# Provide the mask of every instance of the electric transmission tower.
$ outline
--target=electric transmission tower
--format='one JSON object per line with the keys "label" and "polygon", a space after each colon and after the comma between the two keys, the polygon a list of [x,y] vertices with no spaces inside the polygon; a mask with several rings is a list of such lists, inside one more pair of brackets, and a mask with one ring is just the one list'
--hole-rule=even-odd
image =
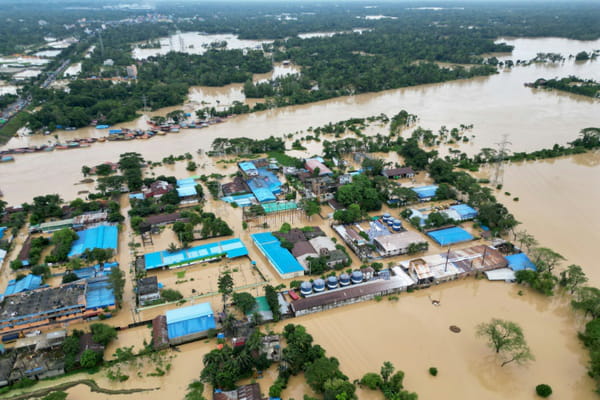
{"label": "electric transmission tower", "polygon": [[504,162],[510,151],[508,146],[513,144],[508,140],[508,134],[503,134],[501,142],[496,143],[497,149],[495,164],[493,172],[492,183],[494,186],[503,185],[504,167]]}

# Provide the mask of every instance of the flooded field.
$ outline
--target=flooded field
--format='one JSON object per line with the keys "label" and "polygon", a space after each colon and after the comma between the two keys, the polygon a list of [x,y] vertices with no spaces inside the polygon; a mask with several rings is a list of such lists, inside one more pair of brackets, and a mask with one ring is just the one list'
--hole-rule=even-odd
{"label": "flooded field", "polygon": [[204,34],[197,32],[186,32],[182,33],[177,33],[169,37],[159,38],[160,48],[146,48],[134,47],[132,54],[133,58],[140,60],[153,56],[166,54],[171,51],[177,51],[192,54],[203,54],[212,43],[219,43],[225,41],[227,42],[227,49],[252,49],[261,48],[263,43],[269,43],[273,41],[246,40],[239,39],[237,35],[231,34]]}

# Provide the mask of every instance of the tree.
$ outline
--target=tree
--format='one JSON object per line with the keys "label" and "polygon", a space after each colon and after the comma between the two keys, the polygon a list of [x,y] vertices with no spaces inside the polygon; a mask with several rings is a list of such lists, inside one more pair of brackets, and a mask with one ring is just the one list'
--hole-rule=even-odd
{"label": "tree", "polygon": [[346,379],[338,378],[333,378],[326,381],[323,386],[323,400],[351,400],[356,399],[355,392],[357,387]]}
{"label": "tree", "polygon": [[545,295],[550,296],[554,294],[553,290],[555,286],[558,279],[548,271],[544,271],[542,272],[525,269],[525,270],[516,271],[515,275],[517,283],[526,283],[533,289]]}
{"label": "tree", "polygon": [[543,247],[539,247],[531,250],[532,261],[536,266],[539,271],[546,271],[552,272],[554,268],[561,264],[559,263],[566,259],[560,254],[548,248]]}
{"label": "tree", "polygon": [[304,373],[306,381],[313,390],[319,393],[323,393],[325,389],[324,385],[329,379],[344,378],[346,377],[339,371],[339,361],[333,357],[331,358],[324,357],[316,360],[307,366]]}
{"label": "tree", "polygon": [[588,279],[580,266],[576,265],[569,265],[565,271],[561,271],[560,275],[559,284],[569,290],[570,294],[573,294],[577,288],[586,283]]}
{"label": "tree", "polygon": [[383,383],[383,381],[380,375],[379,374],[370,372],[371,373],[367,373],[360,379],[360,384],[367,387],[372,390],[375,390],[381,387]]}
{"label": "tree", "polygon": [[303,204],[303,207],[307,216],[310,217],[313,215],[320,214],[321,210],[321,205],[315,200],[305,200]]}
{"label": "tree", "polygon": [[161,296],[164,300],[168,302],[172,302],[177,301],[183,299],[183,295],[178,291],[173,289],[163,289],[161,292]]}
{"label": "tree", "polygon": [[233,283],[234,285],[233,279],[229,270],[226,270],[219,276],[218,281],[218,292],[222,294],[223,308],[224,312],[226,312],[226,306],[227,300],[233,291]]}
{"label": "tree", "polygon": [[383,159],[373,158],[365,158],[362,163],[362,168],[366,173],[367,175],[374,176],[380,176],[384,168],[385,164]]}
{"label": "tree", "polygon": [[594,287],[590,287],[584,286],[576,289],[575,293],[575,299],[572,300],[571,304],[574,309],[584,311],[586,316],[589,314],[595,319],[600,317],[600,289]]}
{"label": "tree", "polygon": [[81,171],[84,177],[87,177],[91,171],[91,169],[90,167],[83,165]]}
{"label": "tree", "polygon": [[117,265],[111,269],[109,276],[109,286],[112,290],[115,297],[116,302],[119,308],[120,308],[122,304],[125,281],[125,276],[121,269]]}
{"label": "tree", "polygon": [[515,234],[515,239],[519,244],[521,248],[525,247],[528,253],[529,252],[530,252],[531,247],[536,246],[538,243],[534,236],[530,234],[526,231],[520,231]]}
{"label": "tree", "polygon": [[79,277],[74,273],[70,271],[69,271],[65,273],[62,278],[62,283],[64,284],[72,282],[79,280]]}
{"label": "tree", "polygon": [[390,377],[393,373],[395,369],[395,368],[391,362],[387,361],[385,361],[382,366],[380,370],[380,374],[384,383],[388,382]]}
{"label": "tree", "polygon": [[514,362],[521,364],[534,359],[524,337],[522,329],[519,325],[513,322],[499,319],[493,319],[488,323],[483,323],[477,326],[477,336],[485,338],[488,342],[488,346],[492,348],[496,354],[500,356],[502,362],[501,365],[502,367],[509,363]]}
{"label": "tree", "polygon": [[545,384],[541,384],[536,386],[536,391],[537,395],[543,398],[545,398],[549,397],[552,393],[553,392],[551,387],[549,385]]}
{"label": "tree", "polygon": [[95,323],[90,326],[90,328],[94,342],[102,344],[103,346],[107,346],[111,341],[117,338],[117,332],[115,328],[111,326],[101,323]]}
{"label": "tree", "polygon": [[239,309],[241,313],[246,314],[250,313],[254,309],[256,305],[256,301],[254,297],[250,293],[244,292],[235,292],[232,297],[234,305]]}
{"label": "tree", "polygon": [[86,368],[91,368],[96,366],[100,360],[99,354],[94,351],[90,349],[87,349],[82,353],[79,364],[80,363],[81,367]]}
{"label": "tree", "polygon": [[206,400],[206,399],[203,395],[204,388],[204,384],[199,381],[195,381],[188,385],[188,387],[187,392],[184,398],[184,400]]}

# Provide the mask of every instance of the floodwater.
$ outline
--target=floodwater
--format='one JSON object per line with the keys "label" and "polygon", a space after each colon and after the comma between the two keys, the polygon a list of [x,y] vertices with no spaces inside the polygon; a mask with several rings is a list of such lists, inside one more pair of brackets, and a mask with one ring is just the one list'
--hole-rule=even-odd
{"label": "floodwater", "polygon": [[[576,264],[581,265],[588,276],[592,285],[600,286],[600,268],[598,268],[598,256],[594,252],[600,240],[600,212],[598,208],[598,199],[600,199],[600,188],[597,183],[600,182],[600,153],[596,152],[565,158],[515,164],[505,167],[503,190],[497,195],[522,224],[517,230],[525,230],[534,236],[543,246],[548,247],[562,254],[567,260],[563,265]],[[512,201],[512,197],[520,197],[518,202]],[[503,195],[506,190],[511,196]]]}
{"label": "floodwater", "polygon": [[[420,126],[436,131],[441,125],[456,126],[463,124],[474,124],[474,139],[461,147],[469,153],[474,153],[483,147],[494,147],[504,134],[508,134],[512,151],[532,150],[572,140],[581,128],[600,125],[599,101],[575,95],[526,88],[522,84],[543,77],[567,76],[572,74],[587,78],[600,79],[600,69],[597,62],[578,63],[567,61],[560,65],[542,64],[506,69],[494,76],[427,85],[338,98],[305,105],[288,107],[239,116],[225,123],[202,130],[183,130],[176,139],[171,135],[144,141],[117,142],[98,144],[86,149],[17,156],[14,163],[0,165],[0,186],[10,204],[30,200],[34,195],[59,191],[70,198],[77,192],[71,185],[79,180],[81,166],[116,159],[119,153],[136,150],[151,159],[161,159],[166,153],[179,154],[200,148],[207,150],[215,137],[245,136],[259,138],[299,131],[352,117],[364,117],[384,113],[392,115],[403,109],[418,115]],[[41,144],[53,139],[48,137],[13,138],[5,147],[18,147],[30,143]],[[147,118],[152,115],[163,114],[180,106],[156,111],[130,123],[118,124],[125,127],[145,127]],[[60,137],[68,138],[107,134],[91,128],[85,128]],[[600,47],[600,40],[590,42],[568,41],[574,46],[592,48]],[[525,39],[529,41],[541,40],[547,50],[552,49],[547,39]],[[565,40],[556,40],[557,51],[565,48]],[[519,40],[515,44],[530,43]],[[218,99],[221,95],[213,94],[213,98]],[[193,108],[193,104],[188,103],[188,108]]]}
{"label": "floodwater", "polygon": [[[586,374],[587,355],[576,337],[586,320],[571,312],[567,300],[559,296],[545,298],[514,285],[467,279],[400,296],[400,301],[367,302],[288,321],[305,325],[317,342],[340,361],[342,370],[353,381],[369,371],[377,371],[387,359],[406,373],[405,388],[419,393],[421,399],[450,398],[481,399],[533,399],[535,384],[551,383],[556,399],[595,399],[593,382]],[[572,140],[581,128],[600,125],[599,101],[573,95],[533,90],[522,85],[538,78],[571,75],[600,80],[600,70],[595,62],[577,63],[568,60],[559,65],[539,64],[506,70],[495,76],[354,96],[240,116],[205,130],[190,130],[145,141],[99,143],[87,149],[18,156],[15,163],[0,165],[0,187],[11,205],[30,200],[34,195],[56,192],[71,200],[83,186],[73,184],[82,179],[80,167],[117,159],[119,153],[136,150],[153,161],[170,154],[194,153],[199,148],[206,150],[214,138],[243,136],[256,138],[294,132],[353,117],[364,117],[384,112],[391,116],[403,108],[420,116],[420,126],[436,130],[442,125],[474,124],[475,139],[461,148],[472,153],[498,142],[503,133],[508,133],[512,151],[530,150]],[[600,214],[597,209],[600,154],[592,153],[568,158],[506,165],[503,190],[497,195],[543,246],[552,248],[586,269],[592,285],[600,285],[600,275],[592,252],[599,241]],[[102,387],[115,388],[158,387],[162,390],[115,398],[183,398],[187,384],[200,375],[202,356],[214,348],[215,342],[196,342],[180,347],[170,373],[160,378],[130,376],[129,381],[116,385],[102,376],[94,377]],[[525,366],[510,364],[502,368],[482,340],[475,337],[475,325],[494,317],[508,319],[521,324],[536,360]],[[600,41],[581,42],[558,39],[517,39],[514,59],[530,59],[539,51],[569,53],[600,48]],[[241,211],[210,199],[204,208],[224,218],[247,245],[252,259],[256,260],[269,281],[278,281],[273,271],[248,238],[255,228],[240,229]],[[206,168],[193,173],[184,170],[186,162],[153,170],[157,175],[166,172],[180,176],[213,172],[230,173],[236,167],[193,154],[196,162]],[[126,295],[124,309],[110,322],[120,326],[156,315],[173,306],[162,307],[135,314],[133,297]],[[132,293],[132,271],[127,268],[134,255],[126,249],[133,237],[127,224],[120,236],[119,261],[128,275],[125,294]],[[146,326],[121,332],[122,340],[110,347],[138,345],[148,334]],[[283,397],[299,399],[308,389],[300,377],[294,377]],[[87,387],[79,386],[68,391],[73,398],[104,399],[109,396],[89,392]],[[293,225],[321,224],[331,237],[330,228],[316,215],[312,221],[299,217]],[[147,118],[182,106],[145,114],[141,119],[120,126],[145,126]],[[265,394],[276,374],[270,370],[260,382]],[[360,399],[380,399],[381,395],[361,389]],[[11,141],[8,146],[36,140],[41,137],[29,137]],[[78,137],[98,131],[85,129],[68,133]],[[430,377],[426,369],[435,365],[440,372],[436,378]],[[463,331],[456,335],[448,330],[449,325],[458,325]],[[284,221],[276,217],[268,223],[275,229]],[[221,303],[217,296],[208,299],[216,310]],[[203,266],[194,267],[194,276],[202,276]],[[431,305],[431,299],[441,300],[440,308]],[[127,214],[128,202],[124,199],[122,214]],[[156,242],[156,251],[170,236]],[[287,322],[274,327],[279,331]]]}
{"label": "floodwater", "polygon": [[177,33],[168,37],[158,39],[161,45],[161,49],[155,48],[145,49],[138,47],[134,48],[132,54],[133,58],[141,60],[153,56],[166,54],[171,51],[183,52],[191,54],[203,54],[211,43],[227,41],[227,49],[260,49],[263,43],[270,43],[273,41],[264,41],[239,39],[237,35],[231,34],[202,34],[198,32],[186,32],[184,33]]}
{"label": "floodwater", "polygon": [[[291,322],[304,325],[318,343],[327,350],[327,354],[338,358],[343,372],[352,379],[359,379],[366,372],[377,372],[384,361],[391,361],[397,369],[405,371],[405,389],[417,392],[422,399],[450,398],[455,399],[533,399],[535,386],[543,382],[551,384],[556,399],[594,399],[592,380],[586,376],[586,357],[576,336],[579,323],[560,297],[551,300],[528,291],[522,296],[517,295],[519,288],[513,285],[474,280],[469,278],[409,294],[402,294],[396,303],[383,299],[381,303],[368,302],[299,318]],[[509,319],[520,324],[536,360],[525,366],[511,364],[501,367],[484,341],[475,336],[475,326],[492,318]],[[439,375],[434,378],[428,374],[428,367],[438,367]],[[458,325],[462,331],[456,335],[449,330],[449,325]],[[436,307],[431,304],[431,299],[439,300],[442,306]]]}

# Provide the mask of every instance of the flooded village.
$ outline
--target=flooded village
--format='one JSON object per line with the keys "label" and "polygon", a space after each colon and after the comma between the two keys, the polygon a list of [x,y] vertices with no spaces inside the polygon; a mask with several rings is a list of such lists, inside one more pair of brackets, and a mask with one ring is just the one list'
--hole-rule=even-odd
{"label": "flooded village", "polygon": [[[522,85],[542,76],[582,76],[600,80],[596,59],[583,64],[569,59],[559,64],[545,63],[501,68],[495,75],[355,95],[245,114],[209,118],[195,112],[209,106],[222,111],[235,102],[253,105],[254,99],[245,99],[241,83],[218,87],[191,86],[184,105],[140,112],[141,117],[129,122],[55,131],[47,135],[21,131],[0,148],[0,200],[7,202],[0,223],[0,389],[12,387],[6,398],[42,398],[57,389],[67,393],[69,399],[194,398],[234,399],[321,398],[306,364],[292,373],[295,347],[303,334],[288,325],[304,327],[313,340],[305,353],[320,345],[327,355],[339,361],[340,381],[356,383],[355,399],[387,399],[361,379],[387,361],[404,373],[401,393],[416,392],[421,400],[438,398],[533,399],[537,384],[550,384],[556,399],[596,399],[595,382],[588,374],[590,355],[578,337],[589,321],[587,312],[571,308],[574,297],[561,272],[580,265],[587,279],[572,289],[600,285],[593,249],[599,240],[600,214],[597,209],[600,153],[594,148],[564,156],[525,161],[492,158],[475,163],[486,148],[513,154],[567,145],[577,139],[584,128],[600,127],[599,100],[571,94],[539,91]],[[533,359],[505,364],[478,335],[478,325],[495,318],[516,322],[523,330]],[[529,60],[542,51],[569,54],[600,49],[600,41],[581,41],[556,38],[497,39],[515,46],[512,54],[497,54],[498,60]],[[160,39],[158,48],[136,47],[132,54],[140,59],[168,53],[180,36],[197,55],[211,42],[194,32]],[[220,353],[233,359],[246,353],[253,364],[231,384],[208,366]],[[300,72],[301,67],[279,62],[271,74],[254,74],[253,83]],[[523,276],[529,271],[539,277],[549,271],[553,286],[545,292]],[[239,48],[254,48],[263,42],[213,34]],[[422,168],[415,159],[421,151],[428,154]],[[189,387],[202,376],[204,385]]]}

